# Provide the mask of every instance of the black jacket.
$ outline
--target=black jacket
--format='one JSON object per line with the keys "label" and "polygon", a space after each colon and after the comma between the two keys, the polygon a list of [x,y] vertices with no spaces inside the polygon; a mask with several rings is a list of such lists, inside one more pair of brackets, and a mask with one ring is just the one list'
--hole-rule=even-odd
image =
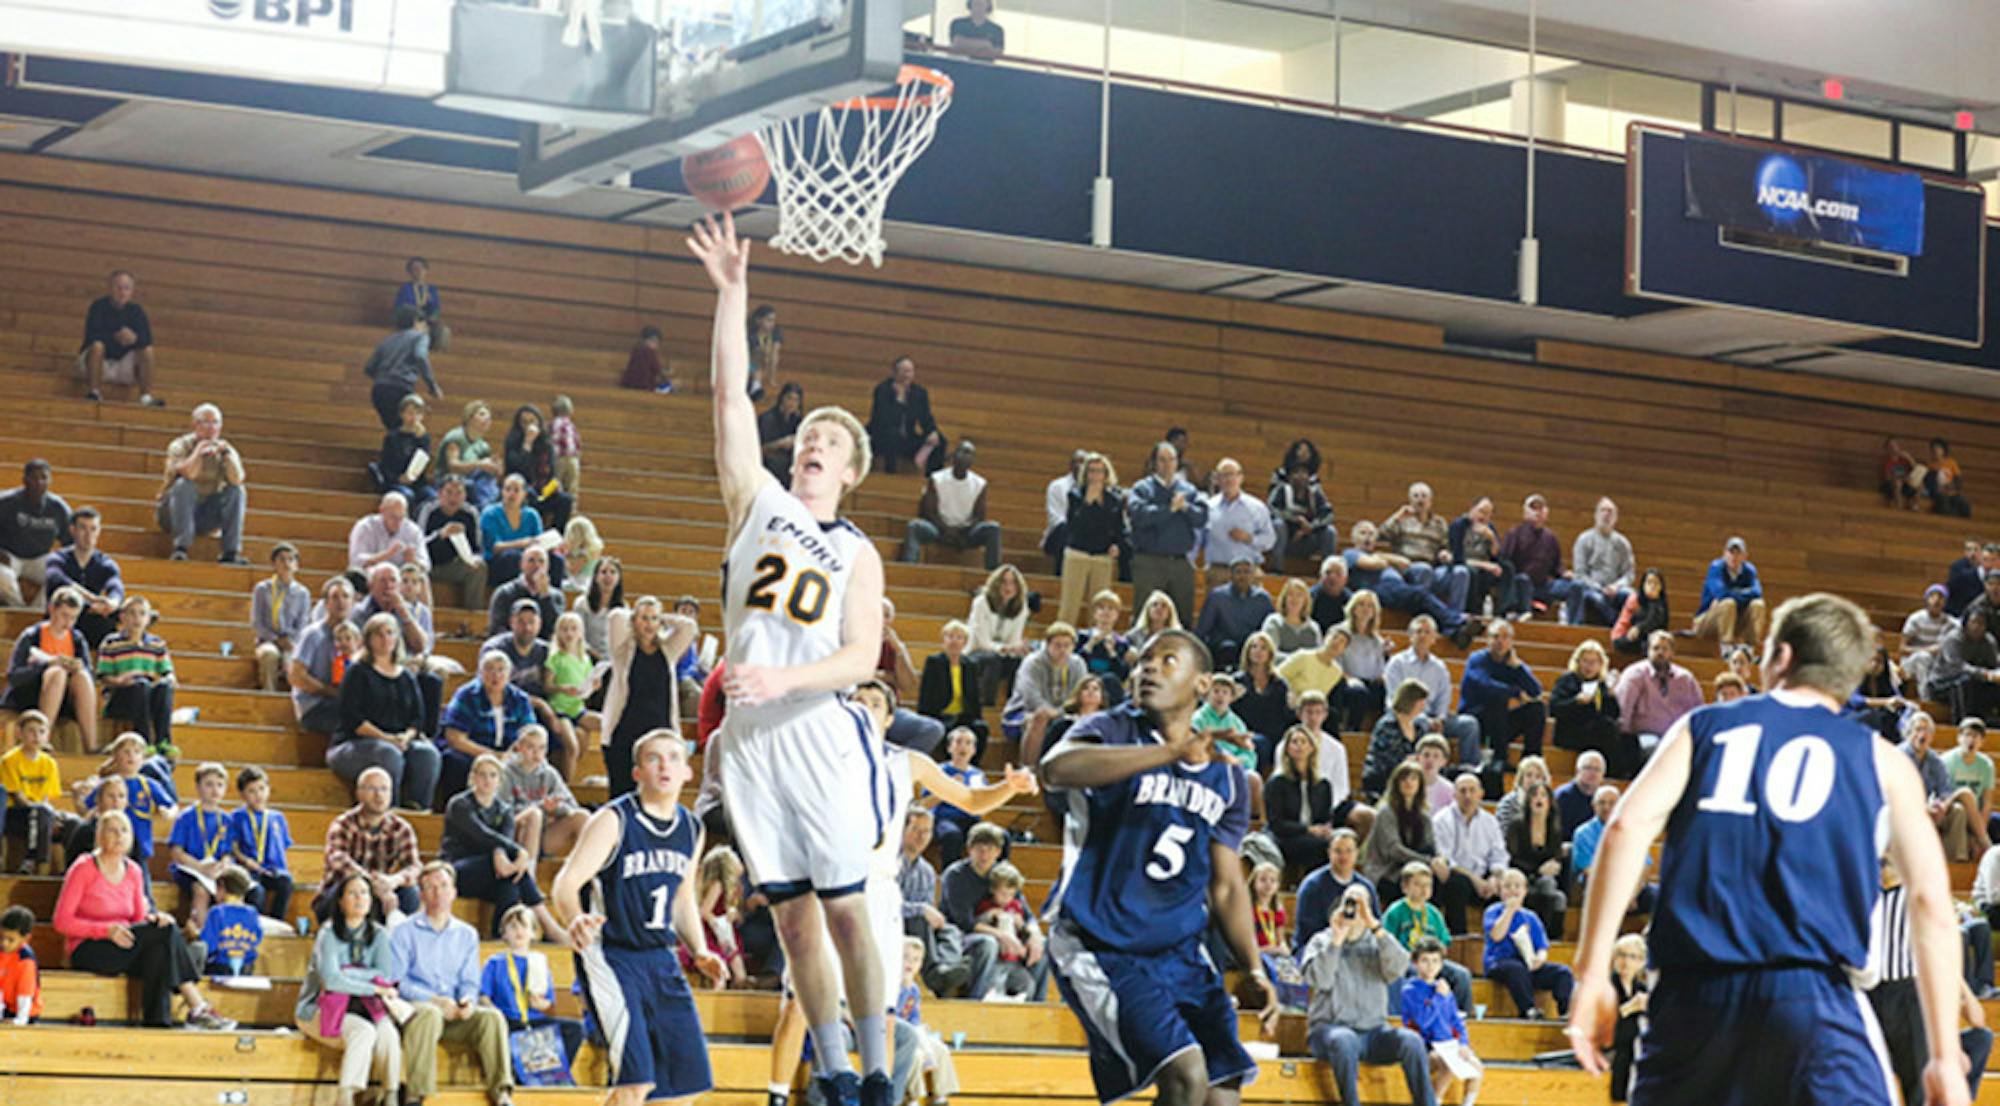
{"label": "black jacket", "polygon": [[949,659],[941,652],[926,657],[921,675],[917,709],[920,714],[937,719],[949,728],[958,725],[971,725],[982,720],[985,706],[982,700],[977,669],[965,656],[961,655],[963,712],[957,716],[944,714],[953,696]]}
{"label": "black jacket", "polygon": [[927,391],[922,384],[912,382],[903,401],[896,398],[894,382],[893,378],[880,382],[874,390],[870,414],[866,428],[871,438],[906,441],[919,439],[937,431],[937,424],[933,416]]}
{"label": "black jacket", "polygon": [[1550,713],[1554,720],[1554,740],[1558,747],[1577,750],[1606,748],[1617,739],[1620,708],[1609,676],[1600,675],[1595,699],[1578,698],[1585,682],[1576,672],[1565,671],[1555,682],[1549,701]]}
{"label": "black jacket", "polygon": [[1287,774],[1274,773],[1268,781],[1265,791],[1267,825],[1280,841],[1305,837],[1309,826],[1329,824],[1332,818],[1333,803],[1331,786],[1325,779],[1315,779],[1303,786],[1301,781]]}

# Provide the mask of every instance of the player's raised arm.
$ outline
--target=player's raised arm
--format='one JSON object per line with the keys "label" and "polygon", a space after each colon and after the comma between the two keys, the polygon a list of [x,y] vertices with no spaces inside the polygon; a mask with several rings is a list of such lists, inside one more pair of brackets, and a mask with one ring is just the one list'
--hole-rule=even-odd
{"label": "player's raised arm", "polygon": [[1189,756],[1196,747],[1207,741],[1207,735],[1190,730],[1178,739],[1171,736],[1161,742],[1126,745],[1105,745],[1092,734],[1073,730],[1045,755],[1037,769],[1043,786],[1056,789],[1085,789],[1109,786],[1146,771],[1172,764]]}
{"label": "player's raised arm", "polygon": [[701,262],[718,291],[712,340],[712,378],[716,467],[732,535],[769,475],[763,466],[754,409],[748,396],[747,276],[750,242],[737,238],[732,216],[724,214],[719,224],[707,217],[693,227],[687,247]]}
{"label": "player's raised arm", "polygon": [[1925,792],[1914,765],[1904,753],[1886,743],[1875,742],[1874,758],[1888,813],[1890,831],[1888,849],[1908,888],[1908,908],[1918,990],[1930,1050],[1923,1077],[1925,1101],[1932,1106],[1957,1106],[1970,1098],[1958,1033],[1958,989],[1961,976],[1961,946],[1950,889],[1949,872],[1936,829],[1930,819]]}
{"label": "player's raised arm", "polygon": [[582,906],[582,890],[609,861],[618,846],[622,830],[620,816],[616,810],[606,807],[593,813],[556,877],[550,894],[555,915],[568,929],[572,946],[580,950],[595,942],[597,930],[604,920],[601,913],[586,914]]}
{"label": "player's raised arm", "polygon": [[1611,1039],[1617,1016],[1615,997],[1609,977],[1612,948],[1618,937],[1624,911],[1639,886],[1650,845],[1660,836],[1687,786],[1692,764],[1690,732],[1685,719],[1675,723],[1616,807],[1602,837],[1587,890],[1579,944],[1574,964],[1578,977],[1567,1033],[1580,1065],[1595,1075],[1608,1069],[1601,1050]]}

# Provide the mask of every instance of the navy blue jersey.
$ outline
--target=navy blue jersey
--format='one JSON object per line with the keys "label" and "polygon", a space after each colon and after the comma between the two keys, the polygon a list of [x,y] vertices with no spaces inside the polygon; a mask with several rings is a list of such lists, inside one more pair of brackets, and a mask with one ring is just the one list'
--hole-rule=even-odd
{"label": "navy blue jersey", "polygon": [[1879,892],[1879,861],[1887,834],[1886,809],[1874,760],[1876,737],[1867,727],[1822,707],[1791,705],[1769,694],[1697,709],[1688,716],[1691,762],[1687,786],[1669,820],[1660,865],[1660,895],[1649,942],[1653,963],[1664,969],[1708,970],[1797,965],[1861,968],[1866,964],[1872,907]]}
{"label": "navy blue jersey", "polygon": [[[1248,792],[1243,768],[1218,754],[1202,765],[1174,764],[1139,774],[1104,788],[1070,790],[1063,873],[1052,900],[1054,911],[1102,946],[1123,952],[1144,953],[1177,947],[1200,938],[1208,923],[1207,897],[1212,871],[1210,845],[1218,843],[1236,851],[1248,829]],[[1063,740],[1117,746],[1156,744],[1163,740],[1134,705],[1086,716],[1072,727]]]}
{"label": "navy blue jersey", "polygon": [[674,817],[665,823],[646,813],[636,792],[620,796],[607,805],[618,812],[621,825],[620,845],[592,883],[594,908],[607,917],[600,938],[608,946],[631,949],[672,948],[676,942],[673,926],[673,901],[683,881],[693,876],[698,827],[692,813],[677,804]]}

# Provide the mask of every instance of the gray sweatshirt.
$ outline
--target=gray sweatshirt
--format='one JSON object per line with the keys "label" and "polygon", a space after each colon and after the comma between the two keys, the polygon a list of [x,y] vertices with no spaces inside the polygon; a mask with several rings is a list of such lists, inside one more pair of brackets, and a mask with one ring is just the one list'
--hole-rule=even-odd
{"label": "gray sweatshirt", "polygon": [[1631,587],[1634,578],[1635,560],[1631,544],[1625,536],[1614,530],[1608,537],[1592,527],[1579,534],[1573,544],[1571,563],[1572,571],[1577,579],[1599,588],[1614,586],[1622,589]]}
{"label": "gray sweatshirt", "polygon": [[1388,1016],[1388,982],[1401,978],[1410,964],[1410,955],[1394,937],[1384,931],[1336,945],[1334,932],[1330,928],[1315,935],[1303,950],[1300,968],[1310,992],[1308,1015],[1309,1030],[1332,1024],[1362,1031],[1383,1027]]}

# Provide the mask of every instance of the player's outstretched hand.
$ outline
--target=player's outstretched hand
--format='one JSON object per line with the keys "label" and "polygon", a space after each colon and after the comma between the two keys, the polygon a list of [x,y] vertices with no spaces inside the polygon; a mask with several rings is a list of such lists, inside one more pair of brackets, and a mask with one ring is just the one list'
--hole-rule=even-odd
{"label": "player's outstretched hand", "polygon": [[[1612,1040],[1618,1016],[1615,992],[1608,977],[1580,980],[1572,1000],[1568,1024],[1565,1033],[1581,1067],[1590,1074],[1602,1074],[1609,1070],[1602,1048]],[[1961,1078],[1961,1089],[1966,1085]]]}
{"label": "player's outstretched hand", "polygon": [[568,926],[568,934],[572,949],[582,950],[596,943],[599,932],[607,920],[602,913],[588,912],[577,916]]}
{"label": "player's outstretched hand", "polygon": [[1926,1065],[1923,1075],[1923,1097],[1925,1106],[1966,1106],[1970,1101],[1970,1092],[1966,1074],[1968,1067],[1962,1054],[1955,1060],[1933,1059]]}
{"label": "player's outstretched hand", "polygon": [[719,290],[738,289],[747,286],[747,269],[751,242],[737,237],[732,215],[724,213],[719,224],[713,217],[705,217],[693,226],[687,245],[691,252],[702,261],[709,276]]}
{"label": "player's outstretched hand", "polygon": [[695,954],[695,963],[697,968],[708,980],[711,986],[720,990],[726,985],[728,973],[727,963],[712,950],[704,950]]}
{"label": "player's outstretched hand", "polygon": [[732,664],[726,669],[723,690],[731,706],[755,707],[780,698],[789,690],[783,669],[766,666]]}
{"label": "player's outstretched hand", "polygon": [[1010,764],[1005,768],[1005,782],[1016,794],[1036,794],[1039,790],[1039,783],[1033,772],[1025,768],[1018,767]]}

